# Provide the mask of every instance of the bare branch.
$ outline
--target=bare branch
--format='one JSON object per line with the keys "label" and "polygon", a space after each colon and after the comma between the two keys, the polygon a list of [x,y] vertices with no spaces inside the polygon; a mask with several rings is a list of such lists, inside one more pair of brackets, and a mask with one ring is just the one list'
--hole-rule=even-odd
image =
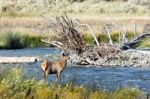
{"label": "bare branch", "polygon": [[112,39],[110,33],[110,31],[107,25],[105,26],[106,28],[109,39],[109,42],[112,46],[113,44]]}
{"label": "bare branch", "polygon": [[95,34],[92,29],[88,24],[80,24],[80,23],[76,21],[77,24],[79,25],[88,27],[91,32],[92,36],[93,36],[95,41],[98,47],[100,45],[95,35]]}
{"label": "bare branch", "polygon": [[61,49],[62,49],[63,44],[61,42],[53,41],[49,42],[48,40],[41,39],[42,42],[49,44],[51,44]]}

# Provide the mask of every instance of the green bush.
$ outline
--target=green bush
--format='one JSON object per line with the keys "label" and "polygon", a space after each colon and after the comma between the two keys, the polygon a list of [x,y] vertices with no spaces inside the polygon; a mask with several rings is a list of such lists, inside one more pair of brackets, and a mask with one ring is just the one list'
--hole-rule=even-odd
{"label": "green bush", "polygon": [[24,41],[25,47],[31,48],[35,47],[39,47],[46,46],[46,43],[41,42],[41,39],[45,37],[43,37],[38,35],[36,36],[27,35],[23,35],[22,37]]}
{"label": "green bush", "polygon": [[87,33],[85,33],[84,32],[83,37],[87,44],[91,45],[95,44],[95,42],[93,36]]}
{"label": "green bush", "polygon": [[119,33],[114,33],[111,35],[112,37],[113,42],[118,43],[119,43]]}
{"label": "green bush", "polygon": [[7,33],[1,33],[0,36],[0,48],[3,49],[16,49],[27,48],[40,47],[47,46],[46,43],[41,42],[41,39],[44,38],[45,38],[45,36],[37,35],[24,34],[18,33],[13,33],[9,32]]}
{"label": "green bush", "polygon": [[133,39],[136,35],[135,36],[133,32],[127,32],[127,34],[126,35],[129,40]]}
{"label": "green bush", "polygon": [[9,33],[11,32],[4,34],[3,42],[4,40],[3,44],[4,42],[4,46],[3,47],[7,49],[16,49],[23,48],[25,46],[20,34],[18,33]]}
{"label": "green bush", "polygon": [[109,39],[107,35],[103,34],[99,34],[98,33],[97,38],[100,43],[108,43],[109,41]]}

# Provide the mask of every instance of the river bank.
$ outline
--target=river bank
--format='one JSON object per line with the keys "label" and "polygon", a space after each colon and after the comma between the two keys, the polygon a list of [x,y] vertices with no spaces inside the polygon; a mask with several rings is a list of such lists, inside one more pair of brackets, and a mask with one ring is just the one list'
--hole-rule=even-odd
{"label": "river bank", "polygon": [[[149,92],[150,90],[149,81],[150,83],[150,76],[149,78],[150,71],[149,66],[147,67],[146,68],[145,63],[143,66],[139,67],[134,66],[134,64],[130,66],[129,65],[125,65],[129,67],[117,66],[113,66],[112,64],[104,65],[106,64],[100,65],[77,65],[72,62],[71,64],[72,59],[73,60],[71,55],[71,61],[70,59],[69,63],[66,68],[62,74],[62,78],[61,82],[62,84],[66,83],[65,84],[69,81],[71,81],[76,85],[82,85],[89,88],[93,87],[97,89],[105,89],[111,91],[117,90],[119,88],[124,88],[128,87],[135,88],[135,87],[141,89],[142,91]],[[43,78],[40,66],[42,61],[46,59],[48,59],[50,61],[58,61],[60,57],[61,53],[61,50],[54,48],[35,48],[34,49],[30,49],[10,50],[0,50],[0,55],[3,57],[14,57],[15,55],[21,59],[21,56],[27,57],[31,57],[40,56],[40,59],[44,59],[42,60],[38,60],[37,62],[33,62],[33,64],[27,63],[11,64],[0,64],[0,70],[2,70],[6,68],[9,68],[11,71],[11,68],[23,68],[21,69],[25,70],[25,75],[29,77],[30,78],[34,78],[40,80]],[[50,75],[52,76],[48,77],[48,81],[52,83],[53,82],[55,81],[55,75]],[[136,56],[140,55],[139,53],[135,52],[131,54],[133,55],[136,54]],[[146,53],[147,55],[140,57],[142,58],[147,57],[145,58],[149,58],[148,54]],[[127,52],[123,52],[129,54],[130,57],[131,53]],[[126,62],[128,62],[127,59]],[[41,83],[41,81],[38,82]]]}
{"label": "river bank", "polygon": [[150,51],[134,50],[126,50],[128,51],[123,51],[119,53],[119,58],[117,59],[113,58],[115,59],[109,59],[109,60],[101,58],[99,58],[99,59],[95,61],[91,59],[88,57],[80,58],[79,56],[75,55],[75,54],[71,56],[71,61],[72,63],[76,63],[82,65],[89,65],[104,66],[117,67],[121,67],[119,66],[124,67],[132,66],[135,67],[149,67],[150,65]]}
{"label": "river bank", "polygon": [[[94,61],[87,57],[82,58],[75,54],[71,53],[70,56],[70,61],[67,63],[71,64],[86,65],[104,66],[117,67],[129,67],[127,66],[134,67],[149,67],[150,65],[150,51],[148,50],[126,50],[128,51],[124,51],[120,52],[119,57],[118,59],[112,59],[106,60],[102,58],[97,59],[99,60]],[[61,52],[62,51],[56,48],[26,48],[28,49],[10,50],[0,50],[0,63],[36,63],[34,62],[38,61],[40,62],[46,60],[44,59],[48,59],[50,61],[59,61]]]}

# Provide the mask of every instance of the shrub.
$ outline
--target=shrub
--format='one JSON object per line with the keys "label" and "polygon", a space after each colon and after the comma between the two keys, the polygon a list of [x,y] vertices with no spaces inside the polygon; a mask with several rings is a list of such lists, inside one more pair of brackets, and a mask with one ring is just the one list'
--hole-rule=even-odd
{"label": "shrub", "polygon": [[16,49],[23,48],[24,47],[24,43],[22,39],[20,34],[18,33],[9,33],[11,32],[5,34],[3,39],[4,47],[4,48],[9,49]]}
{"label": "shrub", "polygon": [[107,35],[103,34],[98,34],[97,37],[98,41],[102,43],[108,43],[109,39]]}
{"label": "shrub", "polygon": [[22,38],[23,38],[25,47],[31,48],[35,47],[39,47],[46,46],[46,43],[41,42],[42,37],[43,38],[45,38],[39,35],[35,36],[37,35],[31,35],[25,34],[27,35],[23,35]]}
{"label": "shrub", "polygon": [[24,34],[18,33],[13,33],[10,32],[6,33],[1,33],[0,38],[0,48],[3,49],[19,49],[27,47],[28,48],[38,47],[49,46],[45,43],[41,42],[41,39],[44,38],[45,38],[45,36],[37,35]]}
{"label": "shrub", "polygon": [[85,40],[87,44],[91,45],[95,44],[95,42],[93,36],[87,33],[85,33],[83,34],[84,40]]}

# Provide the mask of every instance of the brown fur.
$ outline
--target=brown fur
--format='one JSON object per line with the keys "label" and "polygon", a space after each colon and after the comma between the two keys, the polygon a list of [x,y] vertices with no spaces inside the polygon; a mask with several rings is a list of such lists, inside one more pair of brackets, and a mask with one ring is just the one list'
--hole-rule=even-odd
{"label": "brown fur", "polygon": [[57,80],[56,80],[57,82],[60,78],[62,70],[63,71],[67,64],[67,60],[71,59],[67,56],[62,56],[62,57],[61,61],[55,62],[51,62],[45,61],[41,64],[41,68],[43,72],[44,79],[47,79],[49,73],[50,74],[57,74]]}

